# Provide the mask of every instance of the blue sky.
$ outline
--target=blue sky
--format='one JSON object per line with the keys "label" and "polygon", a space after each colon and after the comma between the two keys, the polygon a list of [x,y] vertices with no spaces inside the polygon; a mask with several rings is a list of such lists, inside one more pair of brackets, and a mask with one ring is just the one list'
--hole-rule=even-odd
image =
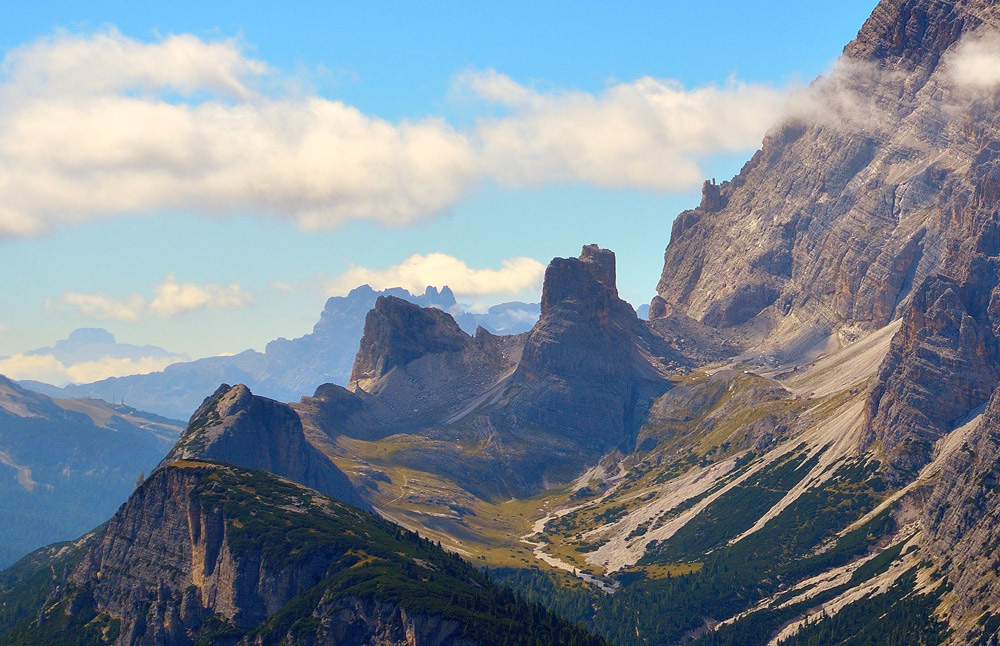
{"label": "blue sky", "polygon": [[[673,216],[697,203],[700,177],[729,178],[749,157],[787,92],[827,70],[870,12],[875,2],[716,2],[607,3],[169,3],[8,3],[0,44],[4,61],[0,112],[0,201],[16,205],[1,214],[0,357],[51,344],[79,326],[104,326],[122,340],[198,356],[262,347],[271,338],[309,332],[327,295],[343,291],[352,280],[439,277],[455,269],[460,299],[475,304],[537,299],[539,269],[553,256],[577,255],[582,244],[595,242],[618,253],[620,292],[636,306],[652,297]],[[287,144],[317,123],[329,131],[314,144]],[[332,159],[344,166],[328,177],[330,140],[346,152]]]}

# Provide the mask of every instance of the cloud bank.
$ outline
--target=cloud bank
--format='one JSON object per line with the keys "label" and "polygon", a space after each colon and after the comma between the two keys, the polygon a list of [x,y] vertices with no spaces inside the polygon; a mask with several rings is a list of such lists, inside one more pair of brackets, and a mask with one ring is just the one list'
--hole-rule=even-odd
{"label": "cloud bank", "polygon": [[493,71],[466,73],[459,82],[483,99],[501,105],[510,112],[509,116],[481,121],[476,129],[484,172],[507,185],[519,186],[552,183],[582,182],[608,188],[637,188],[658,191],[683,191],[699,185],[705,177],[699,163],[714,154],[752,150],[760,144],[762,136],[782,110],[787,93],[772,87],[731,82],[724,86],[709,86],[689,91],[676,82],[644,77],[634,82],[614,85],[597,95],[582,92],[540,93]]}
{"label": "cloud bank", "polygon": [[753,149],[780,111],[785,92],[771,87],[736,83],[688,90],[673,82],[649,78],[613,85],[598,94],[571,91],[542,93],[492,71],[465,73],[458,81],[459,88],[505,115],[485,118],[461,130],[438,118],[393,122],[369,115],[339,101],[282,90],[291,84],[264,62],[247,56],[238,40],[205,41],[190,35],[172,35],[155,42],[138,41],[113,30],[85,35],[60,33],[7,52],[0,74],[0,236],[37,235],[65,225],[111,216],[167,210],[215,214],[252,212],[290,220],[305,228],[325,228],[360,218],[397,226],[445,212],[484,181],[492,180],[511,186],[581,182],[606,187],[674,191],[697,187],[703,175],[698,165],[713,155]]}
{"label": "cloud bank", "polygon": [[108,357],[98,360],[66,365],[51,354],[37,355],[17,354],[0,360],[0,374],[15,380],[29,379],[60,386],[70,383],[88,383],[111,377],[150,373],[158,371],[175,362],[175,358],[154,357],[126,358],[114,358]]}
{"label": "cloud bank", "polygon": [[500,269],[474,269],[455,257],[440,252],[425,255],[415,254],[399,264],[383,269],[372,269],[355,266],[329,283],[329,295],[343,295],[358,285],[367,284],[377,291],[393,287],[401,287],[415,294],[422,293],[427,286],[441,287],[448,286],[456,293],[465,296],[485,296],[539,290],[544,275],[545,265],[531,258],[525,257],[512,258],[502,261]]}
{"label": "cloud bank", "polygon": [[146,319],[169,317],[193,311],[208,309],[239,308],[252,304],[252,297],[236,283],[225,286],[214,284],[201,285],[180,282],[172,275],[168,275],[164,281],[154,287],[154,295],[151,299],[135,293],[125,298],[114,298],[102,293],[67,292],[57,299],[47,301],[47,305],[52,308],[67,307],[74,309],[84,318],[95,320],[114,320],[122,322],[134,322]]}

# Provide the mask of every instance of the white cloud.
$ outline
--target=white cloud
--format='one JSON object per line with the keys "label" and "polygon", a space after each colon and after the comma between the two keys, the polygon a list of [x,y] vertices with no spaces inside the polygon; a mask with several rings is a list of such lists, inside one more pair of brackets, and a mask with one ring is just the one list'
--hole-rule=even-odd
{"label": "white cloud", "polygon": [[185,312],[208,308],[238,308],[250,304],[251,298],[237,283],[224,286],[210,284],[202,286],[189,283],[180,283],[171,275],[155,288],[156,295],[149,304],[149,310],[152,314],[160,316],[172,316]]}
{"label": "white cloud", "polygon": [[961,88],[990,91],[1000,86],[1000,31],[985,31],[964,36],[948,54],[946,60],[952,81]]}
{"label": "white cloud", "polygon": [[463,75],[462,82],[483,98],[510,109],[509,115],[479,122],[475,134],[480,144],[485,173],[510,185],[521,185],[570,182],[582,182],[610,188],[639,188],[660,191],[687,190],[700,184],[705,176],[699,164],[710,155],[754,149],[782,109],[787,92],[772,87],[731,82],[723,86],[710,86],[689,90],[675,82],[644,77],[634,82],[613,85],[597,95],[582,92],[540,93],[519,85],[507,77],[492,71]]}
{"label": "white cloud", "polygon": [[69,306],[75,309],[85,318],[99,320],[115,320],[123,322],[133,322],[152,317],[169,317],[191,311],[206,309],[239,308],[248,305],[252,302],[251,296],[236,283],[225,286],[213,284],[199,285],[177,281],[173,275],[168,275],[164,281],[154,287],[154,296],[152,300],[135,293],[123,299],[114,298],[101,293],[66,292],[59,299],[46,301],[49,307]]}
{"label": "white cloud", "polygon": [[147,310],[147,301],[141,296],[136,293],[125,299],[115,299],[101,293],[92,294],[73,292],[67,292],[57,301],[46,301],[49,307],[57,307],[59,303],[74,307],[85,318],[97,320],[115,320],[125,322],[134,322],[144,318]]}
{"label": "white cloud", "polygon": [[87,383],[115,376],[123,376],[135,374],[144,374],[161,370],[176,360],[172,358],[143,357],[138,359],[122,358],[106,358],[66,366],[51,354],[39,355],[17,354],[0,360],[0,373],[12,379],[19,380],[29,379],[60,386],[69,383]]}
{"label": "white cloud", "polygon": [[479,98],[500,104],[508,114],[459,130],[438,118],[393,122],[368,115],[338,101],[279,89],[291,83],[261,61],[248,57],[237,40],[205,41],[190,35],[174,35],[152,43],[131,39],[114,30],[84,35],[60,33],[8,52],[3,61],[0,94],[0,236],[37,235],[63,225],[117,215],[176,210],[209,214],[251,212],[289,219],[306,228],[328,227],[359,218],[397,226],[445,212],[487,178],[518,186],[554,182],[578,182],[658,190],[688,189],[701,183],[699,163],[711,155],[755,148],[780,108],[784,92],[770,87],[735,83],[688,90],[675,83],[648,78],[611,86],[597,95],[580,92],[539,92],[494,72],[468,73],[459,82]]}
{"label": "white cloud", "polygon": [[399,264],[383,269],[372,269],[354,266],[330,283],[329,295],[342,295],[358,285],[367,284],[377,291],[392,287],[401,287],[415,294],[422,293],[427,286],[441,287],[448,286],[457,294],[472,296],[506,294],[539,289],[544,274],[545,266],[532,258],[520,257],[503,260],[499,269],[474,269],[455,257],[441,253],[432,253],[425,255],[415,254]]}
{"label": "white cloud", "polygon": [[245,57],[238,42],[232,39],[206,43],[191,34],[171,35],[152,46],[126,37],[112,28],[102,33],[83,35],[61,32],[12,50],[5,56],[3,67],[12,85],[33,94],[88,95],[105,92],[166,89],[188,95],[207,90],[235,98],[248,98],[254,94],[247,81],[262,76],[270,70],[263,62]]}
{"label": "white cloud", "polygon": [[896,122],[877,101],[880,93],[876,88],[905,82],[905,75],[870,62],[841,57],[825,76],[820,77],[808,86],[792,92],[788,98],[782,116],[782,121],[795,121],[807,123],[817,123],[833,127],[857,131],[884,131]]}
{"label": "white cloud", "polygon": [[0,92],[0,235],[38,234],[61,224],[125,213],[141,213],[159,209],[219,213],[253,211],[294,220],[304,227],[330,226],[359,217],[397,225],[441,211],[454,204],[469,186],[473,162],[467,138],[439,119],[393,123],[368,116],[345,104],[313,96],[269,95],[255,91],[268,67],[243,55],[235,41],[206,43],[192,36],[175,36],[147,44],[110,31],[88,36],[59,35],[10,52],[3,61],[4,79]]}

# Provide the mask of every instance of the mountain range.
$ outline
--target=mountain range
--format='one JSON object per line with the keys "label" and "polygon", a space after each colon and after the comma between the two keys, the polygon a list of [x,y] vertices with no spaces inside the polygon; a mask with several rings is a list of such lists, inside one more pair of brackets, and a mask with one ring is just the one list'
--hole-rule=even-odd
{"label": "mountain range", "polygon": [[[421,643],[509,643],[522,633],[498,620],[515,618],[536,643],[562,643],[593,639],[615,644],[766,644],[995,645],[1000,631],[1000,244],[1000,84],[968,72],[982,69],[983,52],[1000,51],[1000,6],[990,0],[881,0],[833,71],[804,90],[736,178],[704,184],[701,204],[675,218],[648,321],[617,296],[615,254],[590,244],[576,257],[553,259],[545,273],[539,319],[528,332],[500,336],[480,327],[471,335],[446,311],[382,294],[371,304],[346,386],[328,383],[287,406],[252,393],[252,384],[212,388],[175,448],[110,521],[71,544],[41,549],[0,577],[0,641],[31,644],[64,634],[63,643]],[[489,571],[490,582],[443,560],[460,558]],[[333,497],[373,509],[383,520],[335,502]],[[504,598],[495,583],[517,592]]]}
{"label": "mountain range", "polygon": [[[389,295],[428,307],[435,307],[451,313],[463,328],[472,333],[480,325],[493,332],[502,334],[519,333],[530,329],[538,317],[538,305],[510,302],[492,306],[486,313],[476,313],[457,303],[451,289],[428,287],[423,294],[414,295],[401,288],[392,288],[377,292],[364,284],[345,295],[329,298],[312,332],[294,339],[279,338],[268,343],[263,353],[250,349],[231,356],[221,356],[176,362],[157,372],[104,379],[93,383],[71,384],[61,387],[36,381],[27,380],[20,382],[27,387],[53,397],[80,397],[126,402],[138,408],[171,418],[186,419],[220,383],[243,383],[262,395],[282,401],[293,401],[328,381],[346,386],[363,328],[365,316],[380,295]],[[71,347],[79,347],[79,341],[111,336],[102,330],[82,329],[70,335]],[[59,343],[53,351],[65,350]],[[122,343],[113,348],[120,354]],[[35,352],[41,354],[50,349],[46,348]]]}
{"label": "mountain range", "polygon": [[59,340],[50,347],[37,348],[24,353],[29,356],[51,356],[67,367],[92,362],[97,362],[109,359],[123,359],[135,361],[147,360],[176,362],[190,360],[187,356],[170,352],[157,346],[120,343],[109,331],[99,328],[78,328],[69,334],[66,339]]}

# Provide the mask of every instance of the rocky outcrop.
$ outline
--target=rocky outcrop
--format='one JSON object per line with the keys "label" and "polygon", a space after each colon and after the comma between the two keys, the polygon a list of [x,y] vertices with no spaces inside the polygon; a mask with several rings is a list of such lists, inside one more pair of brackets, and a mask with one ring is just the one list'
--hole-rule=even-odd
{"label": "rocky outcrop", "polygon": [[400,299],[383,297],[369,314],[348,389],[365,403],[364,410],[352,417],[347,427],[338,424],[335,418],[327,414],[324,429],[344,432],[355,436],[370,437],[412,431],[443,423],[468,406],[468,402],[492,388],[512,369],[521,356],[525,335],[497,336],[480,327],[473,338],[461,330],[450,315],[435,308],[423,308]]}
{"label": "rocky outcrop", "polygon": [[900,330],[869,391],[861,450],[873,449],[899,483],[929,461],[934,442],[987,400],[1000,379],[997,318],[990,310],[996,283],[998,190],[1000,173],[1000,120],[994,92],[965,85],[956,71],[963,42],[1000,28],[1000,7],[989,1],[886,0],[880,3],[830,75],[815,82],[765,138],[761,148],[731,182],[705,182],[701,204],[676,218],[650,315],[656,330],[692,331],[687,356],[711,360],[712,334],[702,334],[698,327],[719,330],[729,342],[729,355],[752,350],[797,363],[806,349],[839,330],[846,341],[902,318]]}
{"label": "rocky outcrop", "polygon": [[874,446],[896,476],[903,479],[930,460],[932,444],[963,421],[973,410],[985,404],[1000,382],[1000,224],[1000,216],[995,211],[977,213],[977,230],[952,251],[955,256],[963,258],[964,267],[961,280],[939,275],[928,276],[915,291],[906,308],[901,325],[869,391],[866,404],[866,430],[862,438],[862,450]]}
{"label": "rocky outcrop", "polygon": [[540,320],[527,338],[521,359],[510,381],[509,410],[521,423],[534,425],[564,436],[575,436],[585,445],[601,452],[632,441],[651,400],[669,388],[664,378],[670,369],[679,365],[680,357],[639,319],[629,304],[619,298],[616,286],[616,266],[614,252],[587,244],[578,258],[557,258],[551,262],[545,273]]}
{"label": "rocky outcrop", "polygon": [[472,338],[461,330],[450,315],[436,308],[422,308],[398,298],[380,296],[366,318],[364,331],[351,375],[350,383],[355,384],[362,380],[376,380],[398,366],[403,366],[427,354],[462,351],[472,344]]}
{"label": "rocky outcrop", "polygon": [[[263,353],[248,350],[232,356],[207,358],[172,364],[161,372],[111,378],[88,384],[71,384],[61,388],[35,382],[28,386],[53,397],[85,397],[124,400],[137,407],[177,419],[187,419],[208,393],[219,383],[245,383],[256,393],[281,401],[292,401],[314,390],[323,383],[347,385],[363,331],[366,316],[380,296],[402,299],[423,307],[434,307],[452,314],[461,328],[471,335],[480,325],[492,333],[518,334],[529,330],[538,317],[538,304],[514,302],[495,305],[485,313],[474,313],[457,304],[454,293],[446,286],[440,289],[429,286],[421,293],[412,294],[401,287],[377,291],[365,284],[352,290],[345,296],[335,296],[328,299],[318,321],[309,333],[293,339],[279,338],[269,342]],[[95,333],[70,335],[73,341],[100,338]],[[161,350],[146,345],[143,356],[160,355]],[[56,343],[55,352],[68,350]],[[106,349],[112,346],[105,343],[99,347]]]}
{"label": "rocky outcrop", "polygon": [[[268,343],[265,349],[267,380],[281,386],[278,392],[288,400],[312,391],[320,384],[330,382],[344,385],[348,383],[367,315],[379,297],[391,297],[405,300],[426,307],[435,307],[446,311],[456,307],[455,294],[447,287],[439,289],[428,286],[422,294],[411,294],[400,287],[377,291],[365,284],[352,290],[345,296],[336,296],[328,299],[318,321],[310,333],[294,339],[279,338]],[[263,394],[271,391],[269,384]]]}
{"label": "rocky outcrop", "polygon": [[1000,390],[993,394],[979,422],[967,441],[949,456],[942,468],[940,477],[929,493],[927,501],[922,507],[921,521],[929,536],[925,549],[941,566],[953,588],[951,595],[953,626],[958,632],[954,643],[973,643],[967,636],[980,627],[984,609],[995,616],[1000,605],[1000,579],[990,575],[1000,569],[1000,556],[996,553],[1000,544]]}
{"label": "rocky outcrop", "polygon": [[448,314],[388,297],[380,298],[369,315],[348,391],[329,389],[295,405],[310,429],[334,439],[338,435],[370,440],[403,434],[409,437],[392,451],[394,464],[441,474],[483,499],[501,499],[534,493],[550,483],[570,481],[586,463],[596,462],[607,451],[632,444],[651,401],[669,388],[668,375],[687,360],[643,321],[617,293],[615,255],[610,251],[588,244],[578,258],[556,258],[545,273],[540,319],[529,334],[499,337],[480,327],[474,337],[465,334]]}
{"label": "rocky outcrop", "polygon": [[904,316],[900,330],[893,338],[890,351],[880,368],[866,401],[866,432],[862,438],[862,451],[874,445],[899,479],[904,479],[929,461],[934,443],[966,418],[971,411],[985,403],[1000,381],[1000,344],[995,333],[1000,322],[992,322],[988,306],[992,290],[987,286],[953,280],[943,276],[933,276],[925,281],[916,292]]}
{"label": "rocky outcrop", "polygon": [[[307,490],[276,482],[278,490],[270,489],[273,481],[246,479],[246,473],[206,464],[185,463],[159,470],[110,521],[88,549],[67,583],[90,591],[95,609],[122,622],[116,644],[190,645],[211,626],[229,626],[230,639],[264,623],[290,601],[320,583],[332,570],[358,560],[349,556],[347,546],[332,542],[315,545],[301,558],[291,558],[270,548],[277,535],[240,535],[240,513],[253,512],[276,518],[310,513],[342,522],[347,532],[353,523],[359,529],[370,522],[341,508],[325,506],[322,500],[312,500]],[[461,638],[461,623],[407,613],[400,605],[330,593],[325,594],[314,609],[308,608],[317,619],[317,634],[334,638],[334,643],[357,644],[457,645],[474,643]],[[233,484],[256,489],[257,501],[227,505],[223,501],[232,491],[221,490],[222,499],[213,495],[218,488]],[[279,642],[280,634],[246,642],[272,645]],[[310,643],[296,632],[287,643]],[[286,502],[289,512],[274,506]]]}
{"label": "rocky outcrop", "polygon": [[253,395],[245,385],[230,386],[223,384],[193,415],[185,432],[161,463],[161,467],[180,460],[190,459],[219,461],[247,468],[264,470],[309,487],[343,502],[364,508],[368,508],[343,472],[307,441],[299,417],[291,406]]}

